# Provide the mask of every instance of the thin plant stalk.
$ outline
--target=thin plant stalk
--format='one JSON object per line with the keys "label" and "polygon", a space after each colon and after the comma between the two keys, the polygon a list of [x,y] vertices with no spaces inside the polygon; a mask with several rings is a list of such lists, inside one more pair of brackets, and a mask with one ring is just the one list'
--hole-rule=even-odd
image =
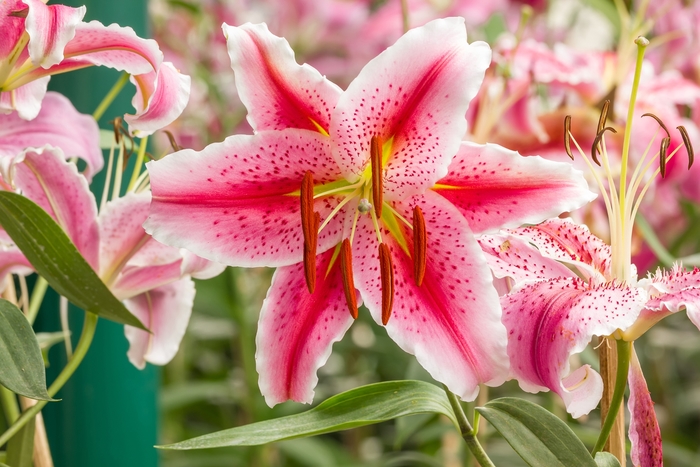
{"label": "thin plant stalk", "polygon": [[478,440],[476,431],[473,429],[466,416],[459,400],[455,394],[450,391],[447,387],[443,385],[445,391],[454,413],[458,423],[459,430],[469,449],[481,467],[496,467],[486,453]]}

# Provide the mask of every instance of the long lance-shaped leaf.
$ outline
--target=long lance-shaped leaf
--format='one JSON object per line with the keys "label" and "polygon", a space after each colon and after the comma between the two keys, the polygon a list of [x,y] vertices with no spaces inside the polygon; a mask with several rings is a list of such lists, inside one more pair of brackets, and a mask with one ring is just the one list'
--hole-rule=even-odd
{"label": "long lance-shaped leaf", "polygon": [[343,430],[366,425],[374,424],[404,416],[423,413],[437,413],[445,415],[456,423],[453,413],[444,391],[434,385],[419,381],[393,381],[367,385],[333,396],[314,408],[302,413],[247,425],[209,434],[178,443],[159,447],[166,449],[191,450],[229,446],[244,446],[259,445],[281,440],[305,437]]}
{"label": "long lance-shaped leaf", "polygon": [[523,460],[533,467],[545,466],[552,467],[597,467],[596,463],[584,445],[566,423],[545,409],[533,403],[522,399],[505,397],[491,401],[484,406],[476,409],[500,433]]}
{"label": "long lance-shaped leaf", "polygon": [[613,454],[606,452],[598,452],[595,457],[595,461],[599,467],[620,467],[621,465],[619,461]]}
{"label": "long lance-shaped leaf", "polygon": [[13,304],[5,300],[0,299],[0,383],[13,392],[34,399],[53,401],[47,392],[44,363],[41,351],[38,342],[32,329],[23,313]]}
{"label": "long lance-shaped leaf", "polygon": [[107,319],[145,329],[141,322],[125,308],[121,302],[113,295],[93,270],[58,224],[41,208],[32,201],[20,195],[6,191],[0,191],[0,223],[36,270],[59,293],[78,306]]}

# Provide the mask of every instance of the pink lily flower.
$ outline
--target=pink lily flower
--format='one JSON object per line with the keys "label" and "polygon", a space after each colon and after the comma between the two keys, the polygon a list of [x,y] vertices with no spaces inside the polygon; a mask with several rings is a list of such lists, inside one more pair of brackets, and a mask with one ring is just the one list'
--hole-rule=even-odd
{"label": "pink lily flower", "polygon": [[49,144],[61,148],[67,158],[78,157],[86,161],[87,167],[83,174],[89,182],[93,175],[101,170],[104,164],[103,156],[99,146],[99,130],[96,122],[91,116],[79,113],[65,96],[54,92],[50,92],[45,95],[42,107],[37,117],[30,121],[22,119],[15,113],[7,115],[0,114],[0,162],[0,167],[9,164],[15,156],[30,147],[39,147]]}
{"label": "pink lily flower", "polygon": [[[510,230],[501,235],[485,236],[479,239],[495,276],[508,279],[512,289],[500,299],[504,310],[503,321],[509,333],[508,352],[511,362],[511,374],[525,391],[532,392],[551,390],[560,396],[574,418],[585,415],[598,405],[604,389],[601,376],[587,364],[570,373],[569,358],[584,349],[594,336],[613,335],[628,341],[635,340],[657,322],[670,314],[685,310],[693,323],[700,329],[700,270],[687,271],[678,265],[670,272],[660,272],[638,281],[633,270],[631,280],[628,284],[617,281],[612,275],[611,247],[590,233],[587,228],[569,220],[553,219],[535,226]],[[660,456],[660,438],[651,400],[638,362],[633,357],[629,375],[631,395],[629,401],[631,415],[630,437],[633,441],[633,456]],[[640,465],[662,465],[656,463]]]}
{"label": "pink lily flower", "polygon": [[566,165],[518,155],[499,146],[461,142],[466,130],[465,114],[489,64],[490,51],[484,42],[467,43],[463,20],[450,17],[410,31],[366,66],[344,93],[310,66],[297,64],[287,41],[269,33],[265,25],[224,26],[239,95],[249,111],[248,121],[257,133],[252,136],[234,135],[199,152],[184,150],[148,165],[154,197],[146,230],[164,244],[186,248],[203,257],[234,266],[278,266],[260,315],[256,358],[261,390],[270,406],[289,399],[311,403],[317,379],[316,371],[329,357],[333,343],[342,338],[363,304],[404,351],[414,354],[425,369],[464,399],[473,400],[481,383],[499,385],[506,377],[505,330],[500,321],[500,308],[488,268],[472,234],[533,221],[548,213],[570,210],[592,198],[583,177]]}
{"label": "pink lily flower", "polygon": [[123,70],[132,75],[130,79],[138,87],[132,103],[137,113],[125,117],[134,135],[141,136],[148,135],[172,122],[184,109],[189,95],[190,77],[181,74],[168,62],[163,62],[163,56],[155,41],[139,38],[131,28],[114,25],[105,26],[97,21],[83,23],[86,7],[74,8],[62,5],[46,5],[42,0],[7,0],[0,3],[0,22],[3,32],[0,42],[0,112],[8,113],[16,110],[22,119],[33,120],[39,113],[50,76],[95,65]]}
{"label": "pink lily flower", "polygon": [[[64,230],[87,261],[112,291],[134,315],[138,317],[151,333],[127,326],[124,331],[131,345],[128,354],[129,360],[139,368],[143,368],[146,361],[161,365],[167,363],[176,353],[188,322],[195,293],[192,278],[209,278],[221,272],[224,267],[196,257],[190,253],[160,244],[145,233],[141,225],[146,219],[150,202],[150,192],[132,193],[107,203],[98,215],[95,199],[84,176],[78,173],[75,164],[66,161],[62,150],[47,145],[40,148],[29,148],[14,157],[0,184],[3,189],[16,189],[48,212]],[[0,253],[0,272],[5,272],[11,267],[25,273],[30,265],[15,246]]]}

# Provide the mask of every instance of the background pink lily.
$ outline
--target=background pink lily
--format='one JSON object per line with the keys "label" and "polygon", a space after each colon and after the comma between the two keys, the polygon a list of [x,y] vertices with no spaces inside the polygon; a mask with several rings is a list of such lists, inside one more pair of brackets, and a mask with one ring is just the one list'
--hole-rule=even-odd
{"label": "background pink lily", "polygon": [[51,75],[97,65],[123,70],[132,75],[130,80],[138,87],[132,103],[137,113],[125,117],[134,135],[141,136],[148,135],[172,122],[184,109],[189,96],[190,78],[181,74],[168,62],[163,62],[163,55],[155,41],[139,38],[132,29],[114,24],[106,26],[96,21],[84,23],[85,7],[75,8],[62,5],[47,5],[40,0],[8,0],[0,3],[0,26],[4,32],[0,40],[0,112],[8,113],[16,110],[22,119],[31,120],[38,115]]}
{"label": "background pink lily", "polygon": [[[78,173],[75,164],[66,161],[62,150],[47,145],[40,148],[29,148],[14,157],[1,183],[5,189],[15,188],[47,211],[66,232],[83,256],[118,298],[124,301],[127,308],[144,323],[151,333],[126,326],[125,333],[131,345],[128,354],[130,362],[142,369],[146,361],[161,365],[167,363],[175,355],[188,323],[195,291],[191,277],[208,278],[220,273],[224,267],[158,243],[145,233],[141,225],[147,216],[150,199],[150,192],[132,193],[107,203],[98,216],[95,199],[84,176]],[[27,261],[15,247],[7,247],[0,270],[30,272]]]}
{"label": "background pink lily", "polygon": [[[160,241],[233,266],[278,266],[260,316],[256,357],[262,392],[270,405],[289,399],[311,403],[317,370],[329,358],[332,343],[342,338],[362,302],[404,351],[414,354],[425,369],[464,399],[474,399],[480,383],[499,385],[506,375],[505,339],[496,292],[491,286],[490,274],[470,231],[482,232],[505,225],[514,226],[580,206],[592,198],[582,177],[569,167],[535,158],[527,159],[495,145],[477,145],[461,141],[466,129],[465,113],[489,63],[490,52],[484,43],[467,44],[462,19],[438,20],[410,31],[366,66],[344,93],[307,64],[299,67],[287,42],[269,33],[265,25],[224,26],[239,94],[246,107],[255,136],[232,136],[199,152],[185,150],[148,165],[154,196],[146,230]],[[304,252],[300,191],[306,172],[313,172],[313,210],[320,214],[315,264]],[[424,280],[418,285],[411,219],[416,205],[423,209],[427,243]],[[393,260],[392,274],[381,270],[378,250],[385,248]],[[344,240],[350,244],[349,253],[338,253]],[[316,277],[312,288],[308,277],[310,264]]]}

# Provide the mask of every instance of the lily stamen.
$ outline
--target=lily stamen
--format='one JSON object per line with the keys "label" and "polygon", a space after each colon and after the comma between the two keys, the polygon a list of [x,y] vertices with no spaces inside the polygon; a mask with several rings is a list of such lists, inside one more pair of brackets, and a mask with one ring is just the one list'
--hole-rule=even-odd
{"label": "lily stamen", "polygon": [[393,288],[394,284],[394,273],[392,257],[388,246],[384,243],[380,243],[379,248],[380,272],[382,287],[382,324],[386,326],[391,316],[394,292]]}
{"label": "lily stamen", "polygon": [[395,217],[402,221],[405,225],[411,229],[413,229],[413,224],[410,222],[403,216],[390,205],[387,202],[385,205],[391,212]]}
{"label": "lily stamen", "polygon": [[427,252],[427,237],[424,217],[419,206],[415,206],[413,210],[413,248],[414,270],[414,278],[417,286],[421,286],[426,272]]}
{"label": "lily stamen", "polygon": [[690,140],[689,136],[685,127],[681,125],[681,126],[676,127],[681,134],[682,139],[688,155],[688,171],[692,167],[694,160],[694,150]]}
{"label": "lily stamen", "polygon": [[382,156],[382,140],[376,135],[371,138],[370,147],[370,157],[372,180],[372,198],[377,217],[381,218],[383,199],[383,179]]}
{"label": "lily stamen", "polygon": [[572,119],[571,115],[566,115],[564,122],[565,132],[564,137],[565,149],[568,156],[574,161],[574,156],[571,150],[571,119]]}
{"label": "lily stamen", "polygon": [[328,190],[329,191],[320,192],[314,195],[312,199],[315,199],[326,196],[336,193],[344,191],[353,190],[362,187],[365,182],[362,180],[357,183]]}
{"label": "lily stamen", "polygon": [[[597,127],[597,134],[598,134],[605,129],[605,125],[607,121],[608,112],[610,104],[610,100],[606,99],[603,104]],[[598,145],[597,150],[598,154],[600,154],[602,149]]]}
{"label": "lily stamen", "polygon": [[666,155],[667,157],[668,148],[670,144],[670,137],[666,137],[661,140],[659,155],[659,168],[662,178],[665,178],[666,172],[666,164],[667,160]]}
{"label": "lily stamen", "polygon": [[340,252],[340,260],[343,284],[344,292],[349,311],[354,320],[358,318],[358,309],[353,277],[352,270],[352,253],[350,240],[346,238],[342,241]]}
{"label": "lily stamen", "polygon": [[[307,287],[310,293],[313,293],[315,289],[316,277],[316,264],[317,236],[312,236],[309,243],[304,243],[304,270]],[[313,231],[317,231],[320,221],[320,215],[315,211],[313,217],[310,227]]]}
{"label": "lily stamen", "polygon": [[316,237],[316,229],[312,229],[313,217],[313,175],[311,171],[307,171],[304,175],[301,186],[300,195],[300,203],[301,219],[304,241],[305,246],[310,245],[312,236]]}
{"label": "lily stamen", "polygon": [[356,189],[356,190],[346,196],[332,211],[324,221],[322,225],[317,230],[317,235],[327,226],[330,221],[345,205],[356,197],[360,190]]}
{"label": "lily stamen", "polygon": [[610,130],[613,134],[618,132],[612,127],[605,127],[597,133],[597,134],[592,145],[591,152],[591,157],[598,166],[602,166],[600,162],[597,158],[597,153],[599,149],[600,144],[605,132]]}

